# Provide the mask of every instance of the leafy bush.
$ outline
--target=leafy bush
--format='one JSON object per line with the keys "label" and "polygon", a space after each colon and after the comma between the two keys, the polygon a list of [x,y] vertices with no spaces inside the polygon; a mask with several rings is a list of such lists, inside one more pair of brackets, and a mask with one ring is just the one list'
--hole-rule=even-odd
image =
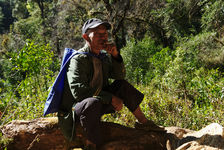
{"label": "leafy bush", "polygon": [[205,29],[207,31],[216,30],[214,31],[218,31],[223,28],[224,22],[224,14],[223,7],[224,9],[224,4],[222,0],[215,0],[217,1],[212,1],[208,2],[204,5],[203,10],[204,12],[201,20],[203,29]]}
{"label": "leafy bush", "polygon": [[[209,56],[212,60],[212,53],[215,53],[216,49],[218,51],[220,50],[215,48],[217,48],[217,44],[213,42],[214,33],[205,33],[198,35],[187,40],[184,40],[182,45],[176,49],[176,57],[167,69],[165,74],[163,77],[162,82],[163,86],[166,90],[166,92],[170,92],[183,98],[187,99],[191,99],[195,101],[202,101],[198,99],[197,99],[191,88],[194,84],[192,83],[197,76],[199,74],[204,74],[204,76],[198,79],[203,80],[203,78],[211,77],[215,80],[219,80],[221,77],[220,72],[217,72],[217,76],[211,75],[214,73],[209,73],[209,68],[204,68],[208,65],[206,65],[207,61],[206,61]],[[206,88],[207,88],[206,84],[202,86]],[[203,68],[205,69],[203,72]],[[212,83],[215,84],[217,83]],[[198,88],[200,87],[195,87]]]}
{"label": "leafy bush", "polygon": [[[158,39],[155,41],[160,41],[166,46],[173,47],[173,46],[179,39],[183,37],[187,37],[193,34],[194,35],[200,33],[201,29],[201,6],[200,1],[190,0],[167,0],[164,4],[163,0],[164,6],[160,7],[154,10],[152,10],[151,15],[150,23],[152,22],[157,25],[154,30],[150,32],[154,33],[153,32],[157,31],[157,32],[153,37]],[[156,30],[160,30],[159,32]],[[160,35],[160,37],[157,36]]]}
{"label": "leafy bush", "polygon": [[54,78],[52,69],[55,66],[59,67],[57,60],[54,65],[54,59],[53,61],[54,55],[49,46],[50,45],[36,44],[32,41],[27,41],[27,42],[23,49],[19,49],[17,53],[13,52],[10,54],[12,58],[11,59],[11,63],[13,67],[12,70],[14,73],[11,77],[15,85],[10,84],[9,80],[2,81],[5,85],[4,89],[8,89],[3,92],[2,100],[0,104],[3,115],[0,123],[3,124],[11,120],[18,119],[31,119],[36,118],[42,116],[44,104],[49,91],[48,89]]}
{"label": "leafy bush", "polygon": [[189,89],[189,93],[191,96],[192,94],[196,104],[200,106],[203,105],[209,106],[214,105],[215,108],[224,98],[224,92],[223,94],[224,89],[223,85],[224,85],[223,79],[221,73],[217,70],[207,70],[203,68],[199,68],[201,69],[195,71],[195,75],[189,83],[187,89]]}
{"label": "leafy bush", "polygon": [[4,17],[4,16],[2,12],[2,8],[0,6],[0,28],[2,33],[3,30],[3,26],[1,25],[3,25],[2,21]]}
{"label": "leafy bush", "polygon": [[145,78],[146,82],[146,83],[150,84],[154,83],[154,86],[156,86],[160,87],[161,83],[161,79],[164,74],[166,73],[166,69],[167,69],[174,58],[174,51],[173,51],[169,48],[163,48],[162,50],[155,53],[152,57],[148,59],[152,67],[152,70],[148,70]]}
{"label": "leafy bush", "polygon": [[122,56],[123,56],[126,68],[126,76],[128,80],[132,82],[146,84],[146,79],[145,81],[146,75],[147,74],[148,74],[147,77],[148,78],[152,79],[153,75],[150,78],[148,72],[152,72],[153,67],[150,61],[150,58],[157,52],[161,50],[161,48],[160,46],[156,46],[155,42],[149,37],[146,36],[143,40],[138,42],[138,43],[134,40],[129,41],[127,44],[127,46],[122,49]]}
{"label": "leafy bush", "polygon": [[177,126],[185,128],[197,130],[200,129],[208,124],[212,122],[217,122],[221,124],[224,123],[223,121],[218,118],[224,113],[223,110],[223,105],[219,105],[218,107],[213,107],[217,104],[212,102],[210,106],[206,106],[200,107],[197,105],[192,105],[192,101],[188,99],[182,99],[175,95],[170,94],[166,93],[162,90],[157,89],[153,88],[148,88],[142,87],[142,90],[145,94],[145,98],[142,104],[141,105],[144,112],[147,116],[149,119],[153,120],[159,124],[166,126]]}
{"label": "leafy bush", "polygon": [[37,36],[40,36],[41,26],[40,22],[41,22],[40,18],[37,18],[31,17],[27,19],[22,19],[14,23],[14,29],[13,29],[16,34],[21,36],[23,40],[28,39],[35,39],[42,38]]}

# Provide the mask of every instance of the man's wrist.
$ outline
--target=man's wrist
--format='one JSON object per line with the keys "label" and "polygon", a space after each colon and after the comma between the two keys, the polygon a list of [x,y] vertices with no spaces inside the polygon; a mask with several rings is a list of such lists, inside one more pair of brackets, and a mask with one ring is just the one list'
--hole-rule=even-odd
{"label": "man's wrist", "polygon": [[115,58],[113,55],[111,55],[114,60],[116,60],[116,61],[121,63],[122,61],[123,63],[123,59],[121,55],[120,54],[119,52],[118,54]]}
{"label": "man's wrist", "polygon": [[114,58],[118,58],[119,56],[119,52],[113,52],[115,53],[111,54]]}

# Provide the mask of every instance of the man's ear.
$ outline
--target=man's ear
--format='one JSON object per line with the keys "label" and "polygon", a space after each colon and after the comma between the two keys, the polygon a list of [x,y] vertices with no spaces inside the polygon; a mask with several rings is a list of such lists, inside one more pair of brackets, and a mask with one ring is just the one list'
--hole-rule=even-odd
{"label": "man's ear", "polygon": [[85,40],[89,42],[91,41],[88,35],[89,34],[84,34],[82,35]]}

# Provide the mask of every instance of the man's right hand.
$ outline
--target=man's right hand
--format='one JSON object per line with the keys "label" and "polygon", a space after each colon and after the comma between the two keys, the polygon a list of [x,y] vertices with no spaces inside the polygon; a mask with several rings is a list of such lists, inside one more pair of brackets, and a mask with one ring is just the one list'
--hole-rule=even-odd
{"label": "man's right hand", "polygon": [[123,105],[123,101],[119,98],[113,95],[112,98],[112,102],[111,103],[114,108],[116,111],[120,111],[122,109]]}

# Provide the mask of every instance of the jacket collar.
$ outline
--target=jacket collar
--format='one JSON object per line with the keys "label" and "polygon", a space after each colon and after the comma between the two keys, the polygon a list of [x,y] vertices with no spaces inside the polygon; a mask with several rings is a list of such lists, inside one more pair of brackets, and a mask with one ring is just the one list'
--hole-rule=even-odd
{"label": "jacket collar", "polygon": [[102,60],[107,56],[107,52],[105,50],[101,50],[99,54],[100,55],[97,55],[91,52],[91,49],[90,48],[86,43],[85,46],[78,51],[88,52],[90,56],[96,57],[97,58],[101,60]]}

